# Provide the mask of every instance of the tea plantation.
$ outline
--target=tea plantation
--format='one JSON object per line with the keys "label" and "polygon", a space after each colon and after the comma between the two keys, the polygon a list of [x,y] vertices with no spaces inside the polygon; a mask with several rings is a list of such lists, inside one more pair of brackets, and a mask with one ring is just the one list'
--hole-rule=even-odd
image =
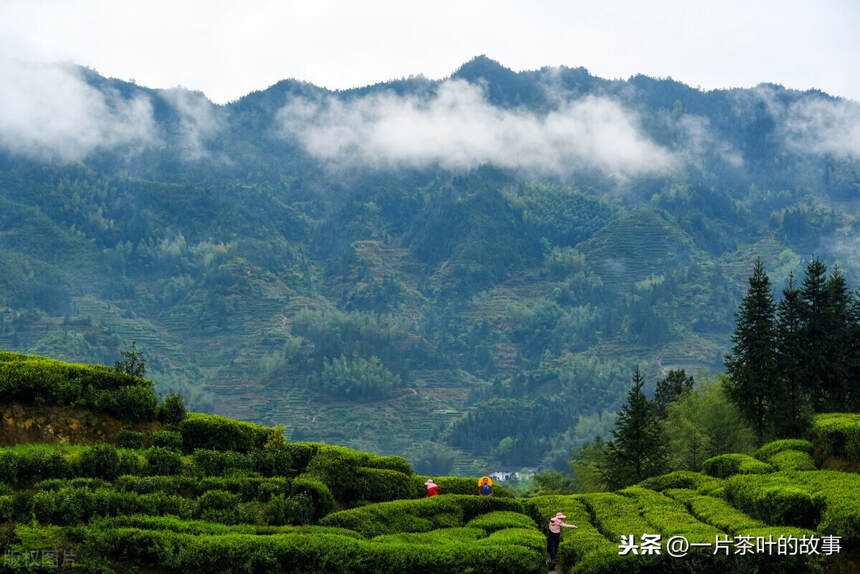
{"label": "tea plantation", "polygon": [[860,474],[820,469],[816,461],[834,457],[855,460],[858,416],[828,413],[815,420],[816,441],[786,440],[766,444],[753,455],[729,454],[706,460],[702,472],[678,471],[614,492],[517,498],[497,484],[494,497],[478,497],[475,478],[434,477],[442,495],[425,499],[425,476],[416,475],[403,457],[373,455],[327,444],[284,441],[282,431],[198,412],[175,418],[167,401],[159,402],[148,381],[126,377],[108,368],[71,365],[42,358],[5,354],[0,357],[0,380],[4,403],[26,404],[32,409],[69,404],[88,409],[92,427],[102,428],[104,421],[124,421],[126,427],[101,441],[9,445],[16,421],[3,420],[4,445],[0,450],[0,548],[5,572],[165,572],[524,573],[545,571],[545,524],[559,511],[579,529],[565,529],[559,553],[560,571],[577,573],[662,572],[850,572],[860,546]]}

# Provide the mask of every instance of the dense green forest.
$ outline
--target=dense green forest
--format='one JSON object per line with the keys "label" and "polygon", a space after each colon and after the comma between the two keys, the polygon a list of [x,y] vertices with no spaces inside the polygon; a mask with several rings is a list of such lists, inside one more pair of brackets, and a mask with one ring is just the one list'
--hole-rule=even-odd
{"label": "dense green forest", "polygon": [[[609,432],[638,365],[647,397],[672,369],[698,378],[723,369],[740,305],[757,255],[778,291],[815,257],[843,277],[846,293],[859,284],[857,149],[839,145],[840,118],[857,118],[857,105],[814,90],[801,92],[774,85],[705,92],[666,78],[601,79],[580,68],[547,68],[517,73],[480,56],[438,82],[419,77],[337,92],[289,79],[220,107],[196,92],[151,89],[68,66],[63,72],[104,99],[107,116],[122,125],[130,105],[144,102],[150,114],[146,140],[115,136],[86,146],[73,134],[71,148],[36,139],[0,145],[0,349],[110,365],[135,341],[158,394],[178,393],[191,408],[272,426],[283,424],[290,441],[321,441],[407,458],[420,473],[474,474],[494,465],[566,470],[571,450]],[[387,118],[410,117],[433,127],[440,107],[466,123],[486,116],[502,127],[525,122],[547,137],[548,145],[509,143],[519,156],[477,154],[470,146],[390,145],[378,137]],[[808,407],[841,409],[835,379],[827,378]],[[783,322],[789,321],[797,284],[773,300]],[[587,140],[578,148],[565,143],[580,133],[609,134],[613,141]],[[780,382],[806,377],[781,358]],[[793,341],[791,331],[779,332],[778,358]]]}

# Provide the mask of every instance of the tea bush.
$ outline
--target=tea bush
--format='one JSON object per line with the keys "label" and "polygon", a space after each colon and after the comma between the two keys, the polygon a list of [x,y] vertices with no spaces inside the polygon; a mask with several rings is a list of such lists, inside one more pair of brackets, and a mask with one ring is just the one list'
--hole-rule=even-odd
{"label": "tea bush", "polygon": [[812,430],[822,444],[828,455],[847,458],[852,461],[860,461],[860,413],[826,413],[813,416]]}
{"label": "tea bush", "polygon": [[220,451],[235,451],[241,453],[247,453],[253,449],[262,449],[271,429],[254,424],[214,415],[199,413],[190,413],[179,425],[179,431],[182,437],[183,447],[186,452],[192,452],[198,449],[204,449]]}
{"label": "tea bush", "polygon": [[800,451],[812,454],[814,447],[810,441],[801,439],[783,439],[770,442],[759,448],[754,454],[755,458],[763,461],[767,461],[775,454],[787,450],[793,450]]}
{"label": "tea bush", "polygon": [[181,451],[183,446],[181,434],[179,432],[162,430],[153,432],[150,436],[152,446],[165,448],[174,450]]}
{"label": "tea bush", "polygon": [[702,469],[705,474],[719,478],[725,478],[737,474],[764,474],[776,470],[771,466],[745,454],[734,453],[720,455],[704,460]]}
{"label": "tea bush", "polygon": [[134,449],[140,449],[144,448],[145,442],[145,435],[141,432],[124,429],[118,431],[114,438],[114,443],[119,447]]}

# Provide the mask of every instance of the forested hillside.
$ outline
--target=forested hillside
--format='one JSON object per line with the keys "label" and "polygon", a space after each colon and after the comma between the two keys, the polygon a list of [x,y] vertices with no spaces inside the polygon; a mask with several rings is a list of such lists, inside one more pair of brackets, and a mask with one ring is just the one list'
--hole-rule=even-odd
{"label": "forested hillside", "polygon": [[69,66],[21,69],[35,85],[48,74],[63,77],[81,103],[71,124],[61,108],[32,110],[41,123],[6,126],[0,136],[0,349],[110,365],[135,341],[158,392],[179,392],[192,408],[272,426],[283,423],[290,440],[323,441],[407,458],[420,473],[458,474],[483,471],[486,465],[564,467],[571,449],[607,431],[638,364],[650,393],[656,380],[672,367],[695,373],[722,370],[737,309],[757,255],[777,290],[815,254],[855,288],[859,283],[860,150],[847,135],[860,124],[858,103],[772,85],[705,92],[668,79],[637,76],[624,80],[603,80],[580,68],[552,68],[516,73],[480,56],[440,81],[414,77],[337,93],[289,79],[221,107],[186,89],[154,90]]}

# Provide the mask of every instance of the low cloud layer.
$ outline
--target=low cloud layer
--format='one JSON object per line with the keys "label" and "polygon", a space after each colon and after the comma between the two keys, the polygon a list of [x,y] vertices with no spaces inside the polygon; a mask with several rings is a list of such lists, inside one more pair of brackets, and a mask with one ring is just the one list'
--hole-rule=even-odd
{"label": "low cloud layer", "polygon": [[152,144],[158,140],[151,104],[147,98],[140,97],[127,100],[115,93],[104,93],[88,85],[77,67],[65,65],[36,65],[0,59],[0,146],[12,152],[38,158],[80,159],[95,150],[119,147],[138,147]]}
{"label": "low cloud layer", "polygon": [[819,97],[795,102],[784,113],[783,128],[788,144],[798,151],[834,155],[854,159],[860,159],[860,106],[855,102],[840,100],[831,100]]}
{"label": "low cloud layer", "polygon": [[651,141],[641,130],[634,115],[612,99],[591,96],[563,103],[555,110],[544,115],[518,110],[507,110],[490,105],[479,87],[460,80],[450,80],[441,84],[436,95],[428,100],[385,93],[345,101],[332,97],[319,101],[294,99],[278,112],[277,120],[284,136],[298,138],[311,155],[337,163],[359,163],[382,167],[438,165],[451,169],[468,169],[484,163],[551,174],[566,174],[583,167],[596,168],[611,176],[622,177],[666,173],[675,168],[678,161],[671,152]]}
{"label": "low cloud layer", "polygon": [[176,88],[161,92],[162,97],[177,111],[180,119],[180,133],[181,143],[186,159],[195,160],[210,156],[205,144],[221,130],[222,124],[217,114],[217,108],[200,92],[195,92],[180,88]]}

